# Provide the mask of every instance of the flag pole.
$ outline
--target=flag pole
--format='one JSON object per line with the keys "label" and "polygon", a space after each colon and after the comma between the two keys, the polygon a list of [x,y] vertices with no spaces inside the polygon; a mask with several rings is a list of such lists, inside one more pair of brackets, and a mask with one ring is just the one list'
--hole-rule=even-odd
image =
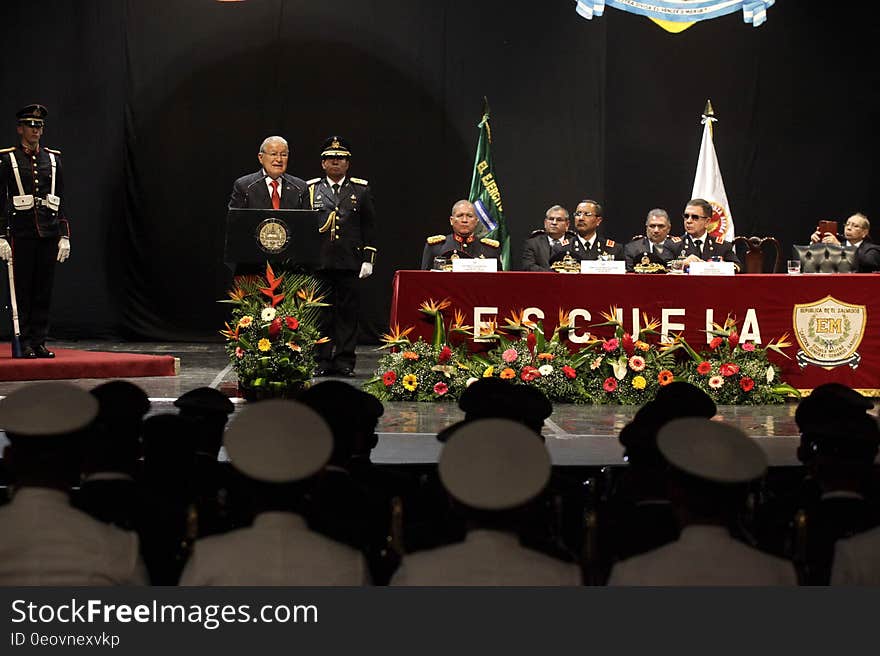
{"label": "flag pole", "polygon": [[703,114],[703,119],[715,119],[713,120],[709,120],[709,128],[710,136],[714,137],[714,128],[713,124],[716,119],[714,115],[714,110],[711,103],[711,99],[707,99]]}

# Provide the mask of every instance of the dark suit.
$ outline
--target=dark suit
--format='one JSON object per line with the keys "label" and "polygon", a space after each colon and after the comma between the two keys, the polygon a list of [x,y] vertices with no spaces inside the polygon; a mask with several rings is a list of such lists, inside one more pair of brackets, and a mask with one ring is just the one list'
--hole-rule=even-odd
{"label": "dark suit", "polygon": [[552,248],[547,234],[543,229],[534,231],[525,242],[521,259],[521,269],[525,271],[551,271],[550,263],[563,256],[566,251],[572,252],[575,247],[576,235],[572,232],[566,232],[560,239],[560,246]]}
{"label": "dark suit", "polygon": [[733,243],[714,238],[707,233],[702,236],[703,244],[698,248],[689,234],[682,235],[683,246],[681,252],[681,257],[685,258],[691,255],[695,255],[701,259],[707,261],[714,257],[721,258],[722,261],[733,262],[737,271],[740,271],[742,266],[733,247]]}
{"label": "dark suit", "polygon": [[[880,244],[875,244],[866,237],[860,244],[855,253],[855,271],[861,273],[880,271]],[[842,238],[839,243],[844,244],[848,243]]]}
{"label": "dark suit", "polygon": [[318,274],[329,294],[326,300],[330,305],[323,314],[322,333],[330,338],[330,342],[321,345],[318,360],[319,368],[341,370],[354,369],[358,327],[359,296],[358,291],[358,274],[364,262],[373,263],[377,252],[374,239],[375,213],[371,190],[366,180],[353,177],[345,177],[337,195],[326,177],[308,181],[307,202],[311,208],[320,211],[317,228],[323,236],[321,250],[321,264]]}
{"label": "dark suit", "polygon": [[[269,188],[265,181],[266,175],[263,170],[239,178],[235,181],[229,202],[229,208],[241,208],[272,209],[272,204]],[[282,183],[279,188],[281,209],[296,209],[309,208],[305,198],[306,186],[305,181],[285,173],[281,177]]]}
{"label": "dark suit", "polygon": [[[624,256],[627,271],[633,271],[636,263],[639,262],[644,254],[652,252],[650,241],[646,236],[642,238],[632,241],[624,246]],[[677,237],[668,237],[660,246],[654,245],[653,254],[665,263],[679,256],[685,243]]]}
{"label": "dark suit", "polygon": [[456,234],[448,234],[443,241],[430,236],[423,250],[421,265],[421,270],[431,270],[433,263],[433,259],[440,256],[449,257],[455,254],[464,258],[500,258],[500,247],[495,245],[492,239],[487,244],[485,239],[477,239],[472,236],[468,239],[456,238]]}
{"label": "dark suit", "polygon": [[591,246],[587,247],[578,236],[574,238],[571,253],[572,257],[579,260],[596,261],[601,256],[609,257],[614,260],[624,260],[624,250],[622,245],[600,234],[597,234]]}

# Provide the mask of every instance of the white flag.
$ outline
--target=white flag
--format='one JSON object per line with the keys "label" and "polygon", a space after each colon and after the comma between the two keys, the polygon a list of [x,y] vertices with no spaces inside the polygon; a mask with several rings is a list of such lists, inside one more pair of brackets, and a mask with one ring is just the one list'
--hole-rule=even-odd
{"label": "white flag", "polygon": [[702,198],[708,201],[713,207],[713,215],[709,223],[707,230],[712,237],[721,237],[726,241],[732,241],[735,236],[733,219],[723,182],[714,146],[711,125],[716,119],[711,115],[703,115],[702,122],[704,127],[692,194],[691,198]]}

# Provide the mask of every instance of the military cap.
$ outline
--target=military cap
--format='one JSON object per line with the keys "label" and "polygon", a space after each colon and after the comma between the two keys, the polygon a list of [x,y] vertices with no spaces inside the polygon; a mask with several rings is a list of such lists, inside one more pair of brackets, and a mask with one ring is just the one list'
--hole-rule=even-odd
{"label": "military cap", "polygon": [[234,413],[234,406],[228,397],[217,389],[205,386],[196,388],[185,393],[174,401],[174,405],[180,409],[194,414],[209,415],[228,415]]}
{"label": "military cap", "polygon": [[506,419],[484,419],[465,424],[453,433],[441,452],[438,463],[439,479],[451,496],[466,506],[487,510],[503,510],[517,507],[536,497],[546,486],[551,474],[551,461],[545,445],[525,426]]}
{"label": "military cap", "polygon": [[692,384],[681,381],[675,381],[659,389],[656,398],[644,404],[637,412],[632,421],[621,430],[618,440],[627,451],[627,459],[632,461],[632,456],[651,456],[654,460],[658,454],[656,448],[656,433],[666,423],[676,418],[687,417],[697,417],[712,418],[717,412],[716,404],[707,394]]}
{"label": "military cap", "polygon": [[667,462],[678,470],[707,481],[719,483],[744,483],[760,477],[767,470],[767,458],[760,446],[738,428],[725,423],[698,417],[685,417],[672,420],[661,428],[657,436],[657,447]]}
{"label": "military cap", "polygon": [[870,400],[851,388],[838,383],[826,383],[815,388],[810,395],[800,401],[795,413],[795,421],[802,433],[817,429],[819,432],[838,431],[842,422],[847,418],[854,417],[858,418],[866,415],[868,411],[872,409],[873,404]]}
{"label": "military cap", "polygon": [[0,427],[9,433],[19,436],[52,436],[72,433],[84,428],[92,422],[97,415],[99,406],[98,400],[86,391],[66,382],[47,382],[27,386],[16,390],[0,401]]}
{"label": "military cap", "polygon": [[356,427],[363,423],[375,421],[384,414],[384,406],[376,397],[342,381],[329,380],[314,385],[299,395],[298,400],[315,411],[324,418],[334,431],[343,430]]}
{"label": "military cap", "polygon": [[273,399],[249,405],[236,415],[224,435],[224,445],[233,467],[250,478],[261,481],[274,483],[291,482],[305,479],[321,470],[328,461],[333,450],[333,437],[327,424],[313,409],[295,401]]}
{"label": "military cap", "polygon": [[351,152],[348,142],[341,137],[335,135],[328,138],[323,144],[321,158],[342,157],[351,157]]}
{"label": "military cap", "polygon": [[127,381],[121,380],[114,380],[96,386],[89,392],[99,401],[99,415],[120,417],[124,416],[143,417],[149,410],[151,406],[148,395],[139,387]]}
{"label": "military cap", "polygon": [[459,407],[470,419],[483,418],[505,418],[531,425],[539,425],[552,414],[552,404],[540,390],[531,386],[517,385],[493,377],[491,378],[481,378],[465,389],[459,400]]}
{"label": "military cap", "polygon": [[48,112],[45,106],[38,104],[31,104],[21,109],[16,112],[17,123],[20,125],[28,125],[32,127],[40,127],[44,125]]}

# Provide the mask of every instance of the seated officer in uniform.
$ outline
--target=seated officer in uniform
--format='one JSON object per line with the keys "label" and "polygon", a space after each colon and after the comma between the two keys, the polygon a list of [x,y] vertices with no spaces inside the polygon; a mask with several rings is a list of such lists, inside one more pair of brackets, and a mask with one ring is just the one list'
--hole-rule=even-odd
{"label": "seated officer in uniform", "polygon": [[575,247],[576,234],[569,231],[569,214],[567,210],[559,205],[554,205],[547,210],[544,221],[544,229],[535,230],[525,242],[521,259],[521,269],[525,271],[551,271],[550,263],[563,257],[566,252],[571,252]]}
{"label": "seated officer in uniform", "polygon": [[734,263],[735,269],[738,273],[742,267],[731,242],[724,241],[722,237],[713,238],[708,231],[709,223],[713,215],[713,210],[709,201],[699,198],[689,200],[683,213],[685,233],[682,237],[684,244],[681,252],[686,268],[691,262],[698,261],[722,260]]}
{"label": "seated officer in uniform", "polygon": [[571,255],[576,259],[583,260],[597,260],[601,259],[624,260],[623,246],[613,240],[599,235],[597,230],[603,221],[603,209],[600,203],[587,199],[579,202],[574,213],[576,237],[573,243],[574,247],[571,251]]}
{"label": "seated officer in uniform", "polygon": [[421,270],[431,270],[435,257],[498,258],[500,253],[500,245],[498,241],[490,238],[478,239],[474,234],[478,224],[477,214],[474,205],[465,199],[457,201],[453,206],[451,215],[449,219],[453,232],[448,235],[436,235],[428,237],[423,251]]}
{"label": "seated officer in uniform", "polygon": [[632,241],[624,246],[624,256],[627,271],[633,271],[636,264],[640,263],[643,257],[647,254],[649,260],[665,265],[671,260],[679,256],[683,245],[683,240],[676,236],[669,236],[671,224],[668,214],[665,209],[655,208],[648,213],[645,224],[645,230],[646,236]]}
{"label": "seated officer in uniform", "polygon": [[811,243],[823,243],[855,248],[855,271],[863,273],[876,271],[880,270],[880,244],[873,243],[869,235],[870,223],[867,216],[861,213],[856,213],[849,217],[845,223],[843,235],[834,235],[828,232],[820,233],[818,228],[811,236]]}

